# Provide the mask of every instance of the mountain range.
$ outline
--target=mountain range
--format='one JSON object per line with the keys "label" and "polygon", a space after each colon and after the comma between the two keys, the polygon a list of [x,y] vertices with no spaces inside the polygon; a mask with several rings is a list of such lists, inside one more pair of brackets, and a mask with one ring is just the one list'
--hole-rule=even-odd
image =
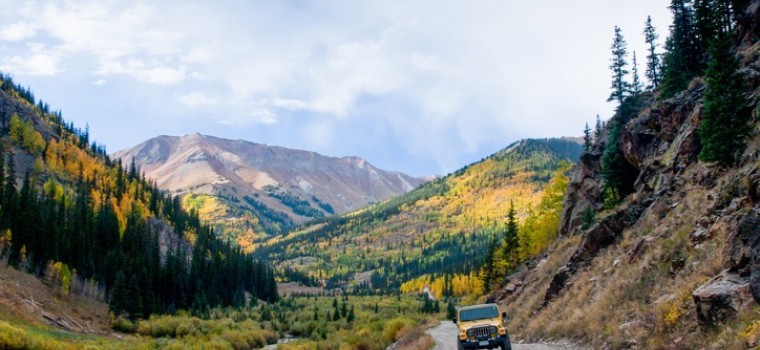
{"label": "mountain range", "polygon": [[[330,157],[311,152],[261,144],[240,140],[230,140],[196,133],[182,136],[158,136],[131,148],[114,153],[113,158],[122,160],[124,164],[132,163],[159,187],[173,194],[185,197],[185,204],[199,211],[203,219],[219,222],[233,222],[241,217],[247,218],[237,230],[241,232],[253,230],[255,235],[281,233],[312,219],[349,212],[407,192],[429,180],[424,178],[417,178],[401,173],[381,170],[359,157]],[[236,229],[234,225],[225,224],[226,229]]]}

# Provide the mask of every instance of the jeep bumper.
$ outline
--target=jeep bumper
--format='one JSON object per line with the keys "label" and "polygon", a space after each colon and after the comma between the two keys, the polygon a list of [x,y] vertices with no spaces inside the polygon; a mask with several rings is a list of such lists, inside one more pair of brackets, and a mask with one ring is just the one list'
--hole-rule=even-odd
{"label": "jeep bumper", "polygon": [[496,348],[502,345],[510,344],[509,337],[507,336],[498,336],[500,337],[489,339],[471,339],[460,341],[464,349],[489,349]]}

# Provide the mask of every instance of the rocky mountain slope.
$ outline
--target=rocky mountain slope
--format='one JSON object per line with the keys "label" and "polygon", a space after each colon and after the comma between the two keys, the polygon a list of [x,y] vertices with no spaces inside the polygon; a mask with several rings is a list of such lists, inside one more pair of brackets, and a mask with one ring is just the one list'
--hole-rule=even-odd
{"label": "rocky mountain slope", "polygon": [[247,218],[247,226],[256,232],[279,233],[311,219],[348,212],[410,191],[426,181],[400,173],[384,171],[357,157],[333,158],[310,152],[265,145],[239,140],[231,140],[198,134],[191,134],[178,137],[159,136],[134,147],[114,153],[114,158],[121,159],[126,165],[132,162],[161,188],[177,195],[193,194],[186,204],[201,211],[203,219],[220,222],[242,217]]}
{"label": "rocky mountain slope", "polygon": [[477,274],[489,247],[491,239],[499,239],[512,203],[520,219],[538,209],[545,189],[550,186],[559,169],[575,161],[582,151],[582,145],[575,139],[520,140],[493,155],[442,178],[432,181],[409,193],[340,217],[330,218],[284,236],[275,237],[257,245],[254,255],[277,262],[282,270],[287,268],[299,272],[304,283],[319,283],[331,288],[336,287],[371,288],[394,290],[406,282],[425,277],[447,275],[458,283],[456,294],[479,294],[482,290]]}
{"label": "rocky mountain slope", "polygon": [[630,184],[634,191],[618,205],[605,205],[602,156],[610,129],[606,129],[590,151],[585,153],[573,170],[565,201],[559,237],[545,257],[529,262],[505,278],[500,288],[492,293],[491,298],[500,301],[512,315],[514,332],[525,337],[569,338],[592,344],[594,348],[738,348],[757,347],[760,337],[760,244],[758,228],[760,223],[760,140],[757,97],[760,85],[760,61],[757,27],[760,3],[754,0],[740,19],[737,31],[742,43],[739,54],[742,59],[741,74],[750,82],[745,94],[750,105],[753,132],[737,165],[726,165],[698,160],[702,145],[698,130],[704,118],[705,82],[699,78],[692,81],[688,89],[667,100],[650,94],[644,96],[643,108],[629,121],[618,114],[611,121],[624,123],[618,149],[623,153],[625,165],[636,175]]}

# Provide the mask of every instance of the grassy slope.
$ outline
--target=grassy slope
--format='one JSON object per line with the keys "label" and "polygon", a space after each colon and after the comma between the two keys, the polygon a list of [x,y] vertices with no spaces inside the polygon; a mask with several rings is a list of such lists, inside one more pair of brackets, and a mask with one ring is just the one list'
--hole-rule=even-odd
{"label": "grassy slope", "polygon": [[[345,315],[334,320],[333,297],[307,298],[284,298],[275,304],[235,309],[228,308],[211,310],[207,318],[201,319],[181,312],[173,316],[153,316],[148,320],[138,321],[127,334],[110,330],[110,317],[105,303],[73,293],[69,295],[62,294],[58,285],[5,266],[4,261],[0,264],[0,349],[232,349],[261,348],[288,334],[300,340],[280,346],[284,349],[384,349],[394,341],[400,341],[415,348],[426,349],[432,342],[422,331],[444,315],[419,313],[422,303],[419,298],[411,296],[374,296],[339,298],[340,310],[346,303],[346,310],[354,309],[355,320],[350,322]],[[42,314],[70,323],[82,325],[86,331],[66,330],[47,321]]]}
{"label": "grassy slope", "polygon": [[464,273],[475,269],[488,245],[489,237],[503,227],[510,203],[514,203],[518,216],[522,218],[540,202],[543,188],[562,161],[575,161],[582,147],[572,140],[528,140],[519,142],[481,161],[466,167],[446,177],[429,183],[410,193],[338,218],[329,219],[286,235],[272,239],[257,247],[257,253],[279,262],[280,266],[290,266],[321,278],[345,281],[351,279],[367,280],[374,269],[387,278],[391,287],[397,287],[400,283],[427,273],[457,272]]}
{"label": "grassy slope", "polygon": [[[526,287],[517,297],[506,299],[505,307],[512,316],[513,332],[523,337],[528,336],[542,338],[569,338],[598,347],[626,348],[637,345],[649,348],[663,348],[676,343],[683,348],[696,348],[711,344],[708,348],[743,348],[748,340],[760,338],[760,307],[755,306],[742,312],[722,326],[711,329],[699,326],[691,293],[722,270],[723,250],[728,233],[719,229],[713,238],[699,244],[690,241],[689,236],[695,229],[695,224],[711,201],[710,191],[700,186],[691,186],[672,199],[676,207],[655,209],[652,213],[624,231],[621,242],[601,252],[590,265],[574,276],[566,292],[548,305],[543,306],[543,298],[553,276],[568,260],[578,247],[581,236],[561,237],[549,252],[548,257],[523,282]],[[735,172],[729,172],[720,179],[720,185],[735,181]],[[705,170],[700,166],[684,174],[688,176]],[[643,244],[640,253],[634,253],[636,247]]]}

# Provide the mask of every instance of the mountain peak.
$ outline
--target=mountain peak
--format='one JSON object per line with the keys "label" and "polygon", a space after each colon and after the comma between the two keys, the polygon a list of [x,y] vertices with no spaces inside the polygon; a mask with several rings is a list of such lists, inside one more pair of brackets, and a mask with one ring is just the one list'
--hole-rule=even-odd
{"label": "mountain peak", "polygon": [[266,215],[285,216],[292,224],[327,215],[345,213],[407,192],[427,181],[397,172],[391,172],[376,168],[363,158],[352,156],[338,158],[325,156],[314,152],[260,144],[244,140],[232,140],[195,133],[179,136],[160,136],[146,141],[132,148],[116,152],[113,157],[129,163],[133,158],[137,166],[161,188],[179,195],[185,195],[189,193],[223,197],[242,208],[256,213],[260,220],[267,221]]}

